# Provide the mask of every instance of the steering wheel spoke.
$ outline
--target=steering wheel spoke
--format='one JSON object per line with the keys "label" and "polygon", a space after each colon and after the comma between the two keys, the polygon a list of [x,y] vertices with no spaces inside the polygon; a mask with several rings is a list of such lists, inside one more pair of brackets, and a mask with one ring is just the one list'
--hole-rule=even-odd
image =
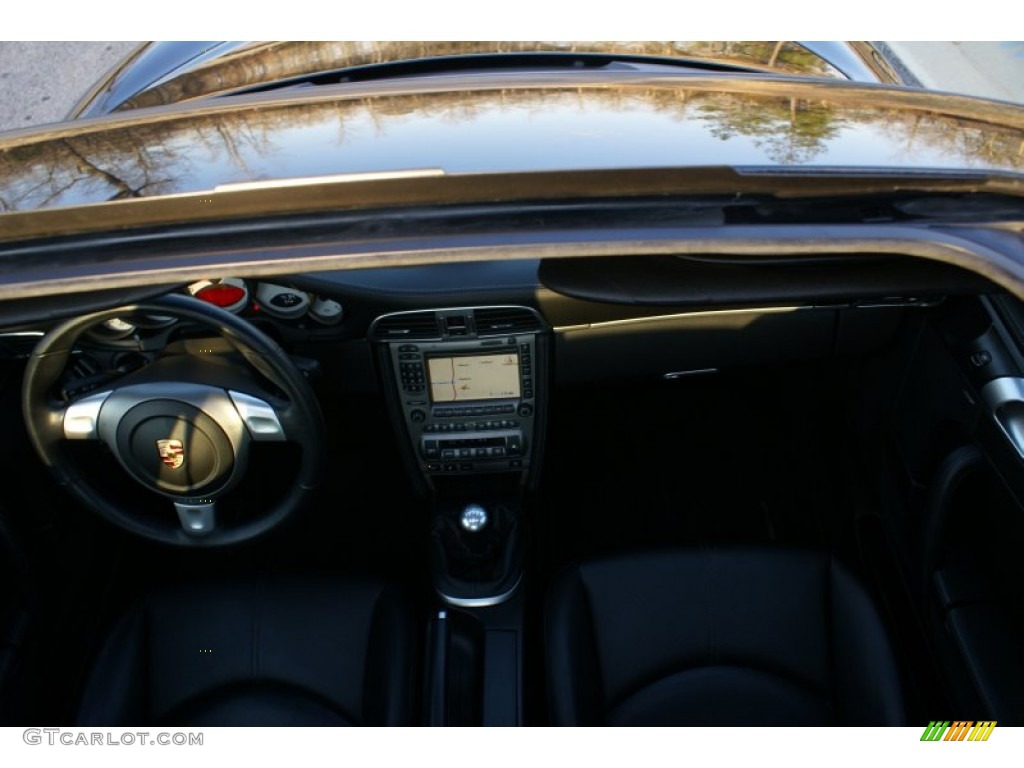
{"label": "steering wheel spoke", "polygon": [[254,441],[284,441],[288,439],[277,409],[265,400],[250,394],[229,390],[228,394],[231,400]]}
{"label": "steering wheel spoke", "polygon": [[181,526],[185,533],[191,536],[207,536],[216,529],[216,502],[212,499],[207,500],[176,501],[174,504]]}
{"label": "steering wheel spoke", "polygon": [[61,415],[64,438],[70,440],[99,440],[99,416],[103,405],[111,394],[111,390],[86,396],[64,407]]}

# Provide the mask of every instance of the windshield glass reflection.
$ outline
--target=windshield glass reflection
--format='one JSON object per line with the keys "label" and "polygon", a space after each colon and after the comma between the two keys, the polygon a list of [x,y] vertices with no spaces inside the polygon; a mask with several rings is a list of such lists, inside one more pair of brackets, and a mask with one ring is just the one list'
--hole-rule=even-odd
{"label": "windshield glass reflection", "polygon": [[1017,170],[1024,164],[1024,129],[968,119],[932,110],[890,107],[883,98],[870,102],[689,88],[635,85],[612,88],[588,86],[547,89],[500,89],[412,94],[254,106],[203,115],[160,117],[130,127],[96,127],[76,136],[72,129],[49,138],[0,141],[0,209],[10,211],[208,190],[224,183],[357,172],[441,168],[450,173],[573,169],[711,166]]}

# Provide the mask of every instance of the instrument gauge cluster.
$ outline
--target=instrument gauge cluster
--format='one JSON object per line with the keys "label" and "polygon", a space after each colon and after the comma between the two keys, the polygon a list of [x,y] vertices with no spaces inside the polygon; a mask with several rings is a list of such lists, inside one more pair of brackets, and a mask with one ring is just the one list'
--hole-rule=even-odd
{"label": "instrument gauge cluster", "polygon": [[[255,319],[263,317],[300,332],[318,327],[323,328],[339,325],[345,315],[340,302],[286,284],[252,281],[239,278],[230,277],[201,280],[187,286],[187,293],[195,298],[232,313],[243,315]],[[175,318],[155,315],[128,315],[104,321],[85,332],[95,342],[108,345],[122,346],[163,337],[159,332],[168,329],[177,322]]]}
{"label": "instrument gauge cluster", "polygon": [[307,317],[318,325],[331,326],[339,324],[343,317],[343,309],[341,304],[329,298],[318,296],[288,285],[265,282],[246,281],[240,278],[220,278],[195,282],[188,286],[188,292],[196,298],[237,314],[243,313],[262,314],[284,321],[299,321]]}

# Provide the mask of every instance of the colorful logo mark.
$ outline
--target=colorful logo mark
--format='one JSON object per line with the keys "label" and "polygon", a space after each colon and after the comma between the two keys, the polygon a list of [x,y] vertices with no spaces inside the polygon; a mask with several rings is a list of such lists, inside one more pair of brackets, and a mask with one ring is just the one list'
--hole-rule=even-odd
{"label": "colorful logo mark", "polygon": [[922,741],[987,741],[997,724],[996,721],[938,721],[930,721],[920,739]]}

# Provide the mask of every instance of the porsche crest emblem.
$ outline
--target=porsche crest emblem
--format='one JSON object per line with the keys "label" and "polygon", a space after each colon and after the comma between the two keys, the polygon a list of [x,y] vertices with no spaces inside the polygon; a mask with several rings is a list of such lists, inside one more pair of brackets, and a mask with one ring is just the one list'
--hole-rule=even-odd
{"label": "porsche crest emblem", "polygon": [[181,440],[168,438],[155,441],[162,462],[171,469],[178,469],[184,464],[184,448]]}

